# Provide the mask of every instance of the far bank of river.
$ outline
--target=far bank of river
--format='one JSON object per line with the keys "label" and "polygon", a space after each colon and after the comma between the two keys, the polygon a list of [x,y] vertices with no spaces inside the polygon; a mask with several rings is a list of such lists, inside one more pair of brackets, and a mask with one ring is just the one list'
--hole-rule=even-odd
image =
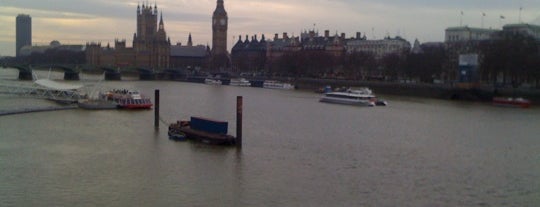
{"label": "far bank of river", "polygon": [[315,90],[328,85],[334,87],[368,87],[372,89],[378,94],[422,97],[442,99],[475,101],[490,101],[494,96],[523,97],[529,99],[537,104],[540,103],[540,90],[536,89],[531,89],[519,88],[515,89],[511,88],[499,88],[495,91],[493,86],[483,86],[472,89],[462,89],[449,84],[435,84],[413,83],[400,83],[392,82],[370,81],[343,80],[331,79],[318,79],[303,78],[296,80],[295,85],[302,90]]}

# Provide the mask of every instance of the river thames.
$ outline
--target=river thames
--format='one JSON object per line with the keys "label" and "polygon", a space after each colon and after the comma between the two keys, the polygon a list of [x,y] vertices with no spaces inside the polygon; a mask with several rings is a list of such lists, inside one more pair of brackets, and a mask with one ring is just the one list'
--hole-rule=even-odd
{"label": "river thames", "polygon": [[[153,110],[131,111],[123,110],[89,111],[80,109],[0,116],[0,206],[409,206],[414,207],[449,206],[540,206],[540,108],[528,109],[500,108],[484,103],[462,102],[380,95],[390,103],[385,107],[361,107],[318,103],[320,95],[310,92],[219,86],[179,82],[127,80],[104,82],[104,86],[118,88],[135,88],[153,98],[153,90],[161,90],[161,116],[166,123],[197,116],[229,121],[229,133],[235,135],[236,96],[244,96],[243,149],[216,147],[190,142],[176,142],[168,140],[166,127],[163,123],[157,132],[153,127],[154,114]],[[56,105],[49,101],[0,95],[0,110]],[[17,73],[11,70],[0,70],[0,81],[13,82]],[[52,78],[61,78],[61,73],[54,73]]]}

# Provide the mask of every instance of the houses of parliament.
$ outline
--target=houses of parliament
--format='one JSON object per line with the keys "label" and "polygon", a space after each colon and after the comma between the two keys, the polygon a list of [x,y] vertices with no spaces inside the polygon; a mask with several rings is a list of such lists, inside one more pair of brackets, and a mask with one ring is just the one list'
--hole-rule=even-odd
{"label": "houses of parliament", "polygon": [[227,50],[227,37],[228,19],[223,0],[217,0],[217,5],[212,17],[212,50],[208,46],[198,45],[193,45],[190,33],[187,45],[182,45],[179,43],[175,45],[171,45],[171,40],[167,36],[164,24],[163,15],[159,14],[157,5],[142,4],[137,6],[137,29],[133,36],[132,47],[126,47],[126,39],[122,40],[116,39],[114,43],[114,47],[108,44],[106,46],[96,42],[86,43],[86,57],[87,63],[96,67],[123,68],[141,68],[157,70],[161,70],[171,68],[192,67],[196,67],[216,69],[224,69],[230,66],[230,59]]}

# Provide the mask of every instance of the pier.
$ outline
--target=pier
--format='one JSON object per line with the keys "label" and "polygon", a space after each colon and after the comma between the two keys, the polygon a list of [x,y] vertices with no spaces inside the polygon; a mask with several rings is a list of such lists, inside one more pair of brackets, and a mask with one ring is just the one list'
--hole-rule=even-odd
{"label": "pier", "polygon": [[16,109],[10,110],[0,110],[0,116],[12,115],[19,114],[29,113],[38,112],[56,111],[63,110],[67,110],[76,109],[79,107],[75,105],[69,105],[67,106],[57,106],[51,107],[31,108]]}

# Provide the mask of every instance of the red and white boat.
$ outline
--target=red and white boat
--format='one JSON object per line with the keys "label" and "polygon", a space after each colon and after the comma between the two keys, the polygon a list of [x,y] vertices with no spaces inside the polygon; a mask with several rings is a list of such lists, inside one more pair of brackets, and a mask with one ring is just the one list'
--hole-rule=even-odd
{"label": "red and white boat", "polygon": [[516,107],[525,108],[529,108],[531,105],[531,101],[528,100],[523,98],[519,98],[503,97],[494,97],[492,101],[494,105],[501,106]]}
{"label": "red and white boat", "polygon": [[116,102],[117,103],[119,108],[134,109],[148,109],[152,108],[153,105],[150,99],[151,98],[146,97],[142,95],[137,91],[135,91],[124,89],[120,90],[116,89],[117,90],[112,90],[104,94],[106,96],[107,100],[111,100]]}

